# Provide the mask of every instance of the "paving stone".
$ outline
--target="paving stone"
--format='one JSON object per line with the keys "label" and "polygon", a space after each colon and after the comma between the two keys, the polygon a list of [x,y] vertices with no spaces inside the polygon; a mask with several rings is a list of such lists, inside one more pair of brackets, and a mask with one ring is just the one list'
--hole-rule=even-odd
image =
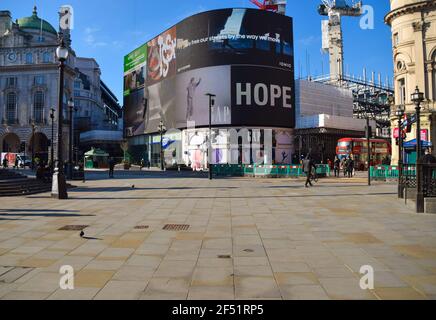
{"label": "paving stone", "polygon": [[379,288],[375,290],[375,294],[380,298],[383,300],[426,300],[426,296],[420,293],[414,289],[412,288]]}
{"label": "paving stone", "polygon": [[199,267],[195,269],[192,277],[192,281],[191,286],[198,286],[205,287],[209,286],[213,287],[220,286],[233,286],[233,268],[203,268]]}
{"label": "paving stone", "polygon": [[284,300],[331,300],[327,294],[324,290],[320,285],[315,285],[306,285],[280,286],[280,290]]}
{"label": "paving stone", "polygon": [[274,277],[235,277],[235,299],[266,299],[270,298],[275,299],[282,299],[279,288],[276,283]]}
{"label": "paving stone", "polygon": [[139,299],[143,292],[147,284],[146,282],[136,281],[121,281],[113,280],[108,282],[105,286],[94,298],[96,300],[135,300]]}
{"label": "paving stone", "polygon": [[319,280],[322,286],[327,293],[330,298],[338,300],[363,300],[370,299],[372,300],[376,298],[372,293],[366,290],[362,290],[360,287],[360,279],[356,278],[320,278]]}
{"label": "paving stone", "polygon": [[189,288],[188,300],[234,300],[234,290],[233,285],[229,286],[217,286],[219,287],[209,286],[202,287],[194,286]]}
{"label": "paving stone", "polygon": [[113,276],[115,273],[114,271],[100,270],[81,270],[75,277],[75,285],[76,287],[99,288],[103,288],[106,284]]}

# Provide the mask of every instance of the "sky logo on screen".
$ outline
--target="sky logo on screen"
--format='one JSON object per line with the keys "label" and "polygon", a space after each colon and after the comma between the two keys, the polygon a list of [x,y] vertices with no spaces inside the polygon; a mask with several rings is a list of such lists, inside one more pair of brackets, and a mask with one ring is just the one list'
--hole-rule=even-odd
{"label": "sky logo on screen", "polygon": [[254,105],[259,106],[268,106],[275,107],[277,106],[287,108],[292,108],[292,91],[291,87],[285,86],[281,86],[272,84],[268,85],[263,83],[258,83],[254,85],[251,83],[246,83],[236,82],[236,104],[239,106],[245,105],[250,106]]}

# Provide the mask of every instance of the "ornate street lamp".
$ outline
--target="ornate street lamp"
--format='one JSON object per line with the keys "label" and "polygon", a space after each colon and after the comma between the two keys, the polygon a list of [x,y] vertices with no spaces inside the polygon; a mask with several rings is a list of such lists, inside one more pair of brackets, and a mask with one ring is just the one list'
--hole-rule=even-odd
{"label": "ornate street lamp", "polygon": [[411,101],[415,104],[416,116],[416,147],[417,149],[416,154],[417,160],[421,158],[422,151],[421,134],[421,128],[420,113],[421,109],[420,105],[424,100],[424,95],[421,91],[420,93],[418,86],[417,86],[414,93],[411,96]]}
{"label": "ornate street lamp", "polygon": [[52,175],[54,172],[54,133],[54,127],[55,109],[53,108],[50,109],[51,128],[51,164],[50,166]]}
{"label": "ornate street lamp", "polygon": [[62,36],[60,34],[60,42],[58,47],[56,50],[56,56],[59,62],[59,82],[58,105],[58,114],[57,121],[58,119],[57,156],[56,167],[53,174],[52,191],[52,197],[59,199],[68,199],[67,189],[66,184],[64,173],[63,154],[63,139],[62,135],[63,131],[63,107],[64,85],[64,73],[65,61],[67,60],[69,53],[68,48],[66,48],[64,41]]}
{"label": "ornate street lamp", "polygon": [[403,165],[403,157],[402,152],[403,138],[402,121],[404,114],[405,110],[405,106],[403,105],[398,105],[395,113],[398,118],[398,150],[399,154],[398,159],[398,170],[399,174],[398,181],[398,196],[399,198],[403,198],[403,183],[402,179]]}
{"label": "ornate street lamp", "polygon": [[212,107],[213,107],[215,103],[215,99],[216,95],[211,93],[208,93],[205,95],[209,97],[209,130],[208,157],[208,174],[209,180],[213,180],[213,176],[212,155]]}
{"label": "ornate street lamp", "polygon": [[411,96],[411,101],[415,104],[416,116],[416,165],[417,163],[416,170],[416,177],[417,193],[416,204],[417,208],[416,209],[417,213],[424,213],[424,198],[422,182],[422,167],[420,164],[421,155],[422,151],[421,142],[421,136],[420,113],[421,109],[420,105],[424,100],[424,93],[420,92],[418,87],[416,87],[415,92]]}
{"label": "ornate street lamp", "polygon": [[33,120],[31,121],[32,133],[32,144],[31,146],[32,150],[31,155],[32,159],[31,162],[32,170],[36,169],[35,168],[35,151],[34,153],[35,147],[35,121]]}
{"label": "ornate street lamp", "polygon": [[74,102],[72,98],[71,97],[68,101],[69,115],[69,150],[68,171],[68,179],[72,181],[73,175],[73,118]]}
{"label": "ornate street lamp", "polygon": [[166,129],[162,120],[161,120],[159,124],[158,131],[160,135],[160,166],[162,171],[164,171],[164,156],[163,139],[163,135],[166,130]]}

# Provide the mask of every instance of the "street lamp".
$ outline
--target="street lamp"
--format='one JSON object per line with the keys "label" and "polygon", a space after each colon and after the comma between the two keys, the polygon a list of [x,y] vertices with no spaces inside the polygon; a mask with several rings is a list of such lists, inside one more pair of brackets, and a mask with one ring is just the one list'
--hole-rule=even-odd
{"label": "street lamp", "polygon": [[164,156],[163,139],[163,135],[166,129],[162,120],[161,120],[159,124],[158,131],[160,135],[160,166],[162,171],[164,171]]}
{"label": "street lamp", "polygon": [[31,151],[32,162],[31,160],[32,170],[36,169],[35,168],[35,155],[34,151],[35,147],[35,123],[33,119],[31,123],[32,131],[32,153]]}
{"label": "street lamp", "polygon": [[421,130],[420,113],[421,109],[420,105],[424,100],[424,93],[420,92],[418,86],[417,86],[414,93],[411,96],[411,101],[415,104],[416,116],[416,177],[417,193],[416,204],[417,208],[417,213],[424,213],[424,197],[422,185],[422,168],[420,164],[421,155],[422,151],[421,142]]}
{"label": "street lamp", "polygon": [[214,99],[216,95],[209,93],[205,95],[209,97],[209,133],[208,160],[209,181],[213,179],[213,175],[212,156],[212,107],[214,104]]}
{"label": "street lamp", "polygon": [[402,147],[403,143],[402,119],[404,115],[405,110],[405,106],[403,105],[399,105],[396,110],[396,113],[395,113],[398,118],[398,153],[399,151],[398,160],[398,170],[399,174],[398,181],[398,196],[399,198],[403,198],[403,185],[402,181],[403,163]]}
{"label": "street lamp", "polygon": [[421,109],[420,105],[424,100],[424,95],[421,91],[420,93],[418,86],[417,86],[414,93],[411,96],[411,101],[415,104],[416,116],[416,149],[417,147],[416,156],[418,161],[421,157],[422,150],[421,135],[421,128],[420,113]]}
{"label": "street lamp", "polygon": [[52,175],[54,172],[54,127],[55,109],[53,108],[50,109],[51,127],[51,164],[50,166]]}
{"label": "street lamp", "polygon": [[71,97],[68,101],[69,115],[69,150],[68,171],[68,179],[72,181],[73,175],[73,118],[74,102],[72,98]]}
{"label": "street lamp", "polygon": [[64,85],[64,73],[65,61],[67,60],[69,53],[68,48],[66,48],[62,35],[60,35],[60,42],[58,47],[56,50],[56,56],[59,62],[59,76],[58,109],[58,114],[57,121],[58,119],[57,146],[57,157],[56,166],[55,170],[53,174],[52,187],[52,197],[59,199],[68,199],[66,184],[64,173],[63,162],[63,139],[62,135],[63,129],[63,107]]}

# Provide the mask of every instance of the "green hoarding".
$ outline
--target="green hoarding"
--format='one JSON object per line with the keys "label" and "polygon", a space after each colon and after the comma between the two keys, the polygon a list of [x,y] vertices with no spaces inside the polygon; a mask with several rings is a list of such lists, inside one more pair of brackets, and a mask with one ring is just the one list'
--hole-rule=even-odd
{"label": "green hoarding", "polygon": [[147,58],[147,45],[145,44],[124,57],[124,96],[128,96],[134,91],[141,88],[145,83],[145,73]]}
{"label": "green hoarding", "polygon": [[147,57],[147,46],[145,43],[144,45],[135,50],[126,56],[124,58],[124,72],[127,73],[133,69],[134,69],[139,66],[146,63]]}

